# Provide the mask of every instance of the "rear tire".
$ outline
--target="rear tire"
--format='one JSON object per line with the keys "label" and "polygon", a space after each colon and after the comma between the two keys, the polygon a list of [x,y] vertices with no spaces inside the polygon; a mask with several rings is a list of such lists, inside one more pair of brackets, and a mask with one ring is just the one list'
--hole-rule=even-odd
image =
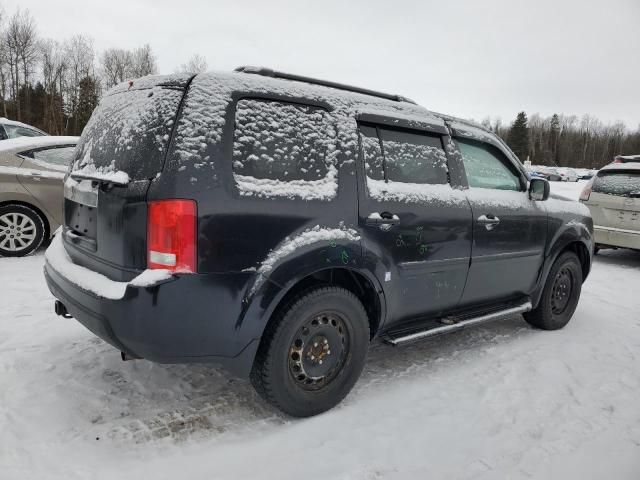
{"label": "rear tire", "polygon": [[43,244],[45,233],[45,225],[43,220],[39,214],[34,210],[27,206],[19,204],[8,204],[0,207],[0,256],[11,257],[19,257],[28,255],[38,249]]}
{"label": "rear tire", "polygon": [[564,252],[556,259],[548,275],[539,304],[535,309],[523,315],[526,321],[534,327],[546,330],[556,330],[562,328],[569,322],[575,311],[580,297],[582,282],[582,270],[580,261],[574,252]]}
{"label": "rear tire", "polygon": [[263,398],[286,414],[296,417],[306,417],[315,415],[330,409],[342,401],[357,381],[365,364],[369,342],[369,324],[367,315],[361,303],[354,294],[345,289],[337,287],[314,287],[297,295],[280,310],[265,331],[251,373],[251,380],[254,387]]}

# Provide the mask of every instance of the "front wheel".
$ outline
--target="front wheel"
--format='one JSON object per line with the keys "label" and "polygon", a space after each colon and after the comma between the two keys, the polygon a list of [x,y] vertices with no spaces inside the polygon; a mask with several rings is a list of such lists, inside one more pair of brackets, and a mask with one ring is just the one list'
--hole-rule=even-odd
{"label": "front wheel", "polygon": [[556,330],[564,327],[572,317],[577,307],[581,291],[582,281],[582,269],[578,257],[572,252],[565,252],[557,258],[548,275],[541,299],[536,309],[524,314],[525,321],[535,327],[547,330]]}
{"label": "front wheel", "polygon": [[358,379],[365,364],[369,341],[369,327],[368,318],[363,306],[354,294],[345,289],[337,287],[317,287],[300,293],[283,308],[265,330],[251,373],[251,382],[262,397],[282,411],[294,417],[305,417],[319,414],[337,405],[350,391]]}

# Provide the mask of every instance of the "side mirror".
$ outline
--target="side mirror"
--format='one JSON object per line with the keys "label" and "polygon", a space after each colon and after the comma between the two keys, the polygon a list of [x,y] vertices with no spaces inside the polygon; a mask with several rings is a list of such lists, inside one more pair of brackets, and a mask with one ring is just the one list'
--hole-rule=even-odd
{"label": "side mirror", "polygon": [[550,186],[549,182],[545,179],[539,178],[531,178],[529,185],[529,196],[531,200],[540,201],[544,201],[548,199],[550,194]]}

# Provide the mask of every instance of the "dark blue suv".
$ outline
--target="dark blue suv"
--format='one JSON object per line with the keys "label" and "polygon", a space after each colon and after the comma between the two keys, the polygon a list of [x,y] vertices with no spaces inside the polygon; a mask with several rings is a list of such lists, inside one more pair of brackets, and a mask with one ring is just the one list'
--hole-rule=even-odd
{"label": "dark blue suv", "polygon": [[47,250],[45,275],[60,315],[74,318],[122,352],[123,359],[143,358],[158,362],[215,362],[250,380],[263,397],[294,417],[314,415],[333,407],[345,397],[361,374],[370,341],[376,338],[397,345],[519,313],[536,328],[559,329],[568,322],[577,307],[582,283],[589,273],[593,249],[593,226],[587,208],[570,200],[549,198],[549,185],[544,179],[529,179],[522,165],[501,139],[476,124],[428,111],[403,97],[259,68],[242,67],[233,72],[147,77],[117,86],[103,98],[82,135],[65,186],[63,231]]}

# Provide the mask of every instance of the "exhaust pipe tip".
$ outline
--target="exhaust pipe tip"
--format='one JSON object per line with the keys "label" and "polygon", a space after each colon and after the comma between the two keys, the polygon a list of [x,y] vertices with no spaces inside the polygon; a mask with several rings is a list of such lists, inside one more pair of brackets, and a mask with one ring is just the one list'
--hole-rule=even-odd
{"label": "exhaust pipe tip", "polygon": [[58,300],[56,300],[54,305],[54,309],[55,313],[59,316],[61,316],[64,318],[72,318],[72,317],[68,312],[65,305],[61,302]]}
{"label": "exhaust pipe tip", "polygon": [[143,358],[135,355],[132,355],[121,351],[121,357],[122,361],[125,361],[138,360]]}

